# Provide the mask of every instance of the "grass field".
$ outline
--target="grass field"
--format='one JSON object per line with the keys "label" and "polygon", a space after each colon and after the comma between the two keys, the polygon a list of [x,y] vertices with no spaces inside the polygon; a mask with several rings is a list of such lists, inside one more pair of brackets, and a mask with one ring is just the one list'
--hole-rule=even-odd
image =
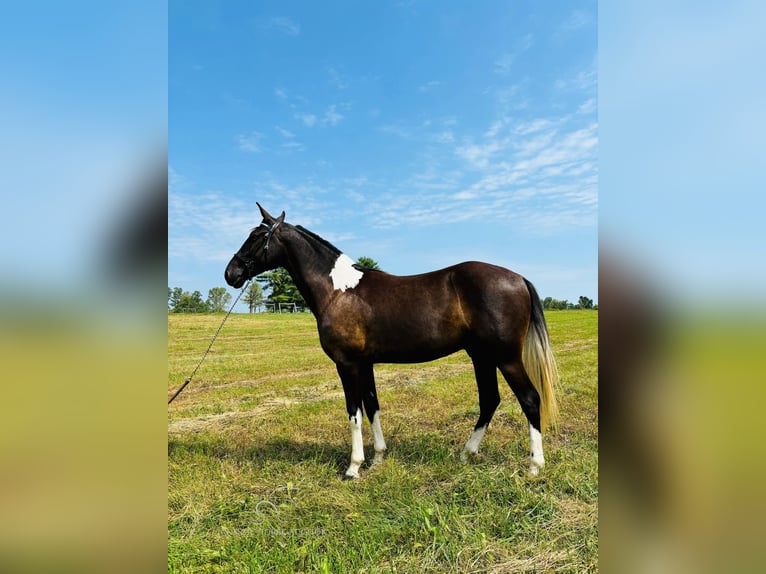
{"label": "grass field", "polygon": [[[168,410],[168,571],[177,572],[597,572],[598,531],[597,311],[551,311],[546,316],[561,376],[559,429],[545,434],[546,467],[536,480],[527,475],[529,443],[526,421],[506,382],[500,377],[502,401],[473,463],[462,464],[458,456],[478,417],[478,398],[471,363],[465,352],[420,365],[377,365],[376,378],[388,458],[380,465],[369,467],[373,452],[369,422],[363,424],[366,462],[357,481],[340,480],[350,458],[350,435],[341,385],[333,364],[321,350],[312,315],[232,315],[196,377]],[[168,320],[169,390],[177,388],[193,369],[223,317],[219,315],[169,315]]]}

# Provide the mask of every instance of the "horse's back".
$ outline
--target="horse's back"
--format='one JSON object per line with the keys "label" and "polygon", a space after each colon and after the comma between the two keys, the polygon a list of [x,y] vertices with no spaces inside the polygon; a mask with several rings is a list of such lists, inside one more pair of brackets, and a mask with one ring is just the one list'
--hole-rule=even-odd
{"label": "horse's back", "polygon": [[517,297],[528,298],[528,292],[524,279],[520,274],[503,267],[487,263],[475,261],[471,261],[458,264],[444,270],[450,272],[453,284],[460,290],[461,294],[488,304],[498,298]]}
{"label": "horse's back", "polygon": [[359,288],[359,294],[368,301],[390,300],[393,306],[424,306],[441,308],[452,307],[456,298],[466,307],[487,309],[499,306],[506,307],[513,301],[522,299],[523,307],[528,311],[529,295],[524,279],[521,275],[503,267],[478,261],[467,261],[445,268],[421,274],[405,276],[398,276],[379,271],[367,270]]}

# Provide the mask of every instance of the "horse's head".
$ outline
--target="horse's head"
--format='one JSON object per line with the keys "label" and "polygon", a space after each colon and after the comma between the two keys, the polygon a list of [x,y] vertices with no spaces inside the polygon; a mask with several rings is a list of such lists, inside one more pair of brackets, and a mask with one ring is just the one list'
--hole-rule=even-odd
{"label": "horse's head", "polygon": [[225,270],[225,281],[233,287],[239,288],[249,279],[265,271],[280,267],[283,249],[277,237],[277,230],[284,221],[285,215],[284,210],[278,218],[274,218],[261,206],[257,203],[263,218],[262,222],[253,229],[244,243],[230,261]]}

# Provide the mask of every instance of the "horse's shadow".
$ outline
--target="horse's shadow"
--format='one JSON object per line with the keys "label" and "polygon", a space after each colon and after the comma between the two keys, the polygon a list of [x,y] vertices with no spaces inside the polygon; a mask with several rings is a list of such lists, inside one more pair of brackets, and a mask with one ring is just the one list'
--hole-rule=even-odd
{"label": "horse's shadow", "polygon": [[168,437],[168,456],[170,460],[189,454],[223,460],[232,460],[240,462],[259,462],[274,460],[292,463],[315,461],[322,463],[330,463],[341,460],[349,455],[344,445],[308,440],[299,440],[283,437],[275,437],[266,441],[232,444],[221,439],[207,435],[188,434],[186,435]]}
{"label": "horse's shadow", "polygon": [[[231,461],[262,467],[276,461],[283,464],[299,465],[313,463],[335,469],[340,476],[345,471],[349,463],[350,445],[340,442],[329,442],[320,440],[274,437],[264,442],[247,441],[235,443],[216,436],[191,433],[168,437],[168,461],[179,460],[188,455]],[[421,463],[427,460],[437,460],[456,457],[458,442],[447,440],[442,436],[434,433],[416,434],[398,434],[393,434],[388,441],[387,458],[392,456],[403,462]],[[365,467],[369,467],[374,455],[373,445],[365,445]]]}

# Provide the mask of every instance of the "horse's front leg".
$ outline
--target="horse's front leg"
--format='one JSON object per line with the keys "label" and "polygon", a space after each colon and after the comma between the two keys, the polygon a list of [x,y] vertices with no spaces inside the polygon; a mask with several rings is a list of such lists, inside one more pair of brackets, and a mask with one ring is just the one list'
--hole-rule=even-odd
{"label": "horse's front leg", "polygon": [[337,370],[341,379],[344,391],[350,426],[352,451],[350,464],[344,475],[344,479],[350,479],[359,478],[359,469],[364,460],[362,433],[362,421],[363,387],[362,368],[356,364],[346,364],[336,363]]}

